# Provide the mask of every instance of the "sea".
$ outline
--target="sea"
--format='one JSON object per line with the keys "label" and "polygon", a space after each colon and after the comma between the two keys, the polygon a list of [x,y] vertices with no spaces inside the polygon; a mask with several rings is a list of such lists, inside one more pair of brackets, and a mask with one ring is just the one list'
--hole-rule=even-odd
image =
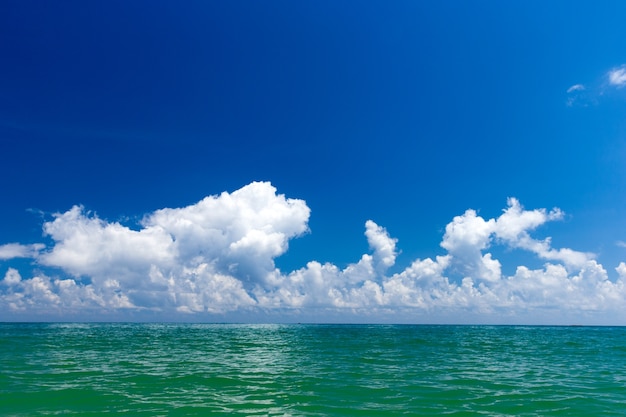
{"label": "sea", "polygon": [[0,416],[107,416],[121,414],[136,416],[442,416],[626,416],[626,327],[560,327],[508,326],[253,324],[0,323]]}

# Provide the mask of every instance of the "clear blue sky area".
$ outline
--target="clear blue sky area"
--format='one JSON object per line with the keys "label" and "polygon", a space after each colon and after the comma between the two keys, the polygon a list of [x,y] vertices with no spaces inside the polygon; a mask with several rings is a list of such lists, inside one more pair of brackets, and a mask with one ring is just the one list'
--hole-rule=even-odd
{"label": "clear blue sky area", "polygon": [[[30,319],[50,307],[28,288],[38,276],[59,299],[51,304],[56,318],[73,318],[84,309],[127,319],[144,307],[164,318],[184,313],[194,320],[211,320],[215,311],[227,319],[260,307],[273,320],[329,320],[358,310],[374,321],[461,321],[469,310],[476,321],[497,321],[502,309],[515,312],[509,322],[532,310],[537,323],[556,310],[584,322],[590,310],[606,314],[601,297],[625,300],[617,267],[626,257],[626,3],[579,1],[391,1],[51,1],[10,0],[0,3],[0,241],[0,319]],[[507,287],[492,300],[486,295],[475,303],[450,299],[433,307],[390,296],[392,285],[415,261],[450,256],[437,278],[461,288],[465,277],[494,289],[510,281],[521,266],[553,278],[551,267],[563,267],[567,276],[555,286],[576,285],[591,261],[606,274],[590,287],[616,286],[590,300],[565,300],[558,294],[541,304],[525,289]],[[282,220],[280,210],[251,227],[245,210],[228,224],[216,219],[212,230],[244,229],[220,253],[184,258],[183,235],[159,220],[147,221],[158,209],[190,207],[207,196],[231,195],[248,185],[262,194],[268,182],[276,189],[267,202],[279,195],[304,201],[311,214]],[[69,231],[50,233],[50,224],[77,204],[84,207],[74,222],[98,220],[99,233],[115,223],[130,236],[157,228],[168,240],[169,255],[149,261],[128,249],[122,260],[106,247],[116,239],[106,237],[93,252],[70,251],[78,241]],[[231,304],[206,298],[193,305],[184,301],[176,280],[206,263],[206,283],[225,275],[253,301]],[[469,224],[468,208],[486,221],[499,218],[510,205],[509,197],[515,197],[524,213],[543,213],[546,219],[524,224],[514,237],[509,226],[488,226],[486,242],[474,226],[445,229],[457,215]],[[310,279],[309,261],[332,264],[340,273],[322,278],[322,287],[296,286],[295,271]],[[373,255],[374,275],[342,276],[367,253]],[[157,270],[171,281],[160,293],[143,281]],[[116,281],[117,294],[130,300],[121,311],[102,291]],[[73,281],[83,293],[70,303],[56,281]],[[229,258],[236,242],[249,245],[248,258]],[[434,290],[414,276],[407,286],[432,296]],[[215,249],[215,240],[195,235],[188,242]],[[380,287],[383,299],[361,294],[370,282]],[[83,267],[69,252],[88,265],[117,264],[123,271]],[[270,265],[261,272],[242,273],[247,262]],[[272,232],[281,233],[280,249],[267,250]],[[375,265],[390,250],[394,255],[383,271]],[[501,264],[498,280],[489,274],[493,258]],[[342,299],[321,297],[333,288],[346,296]],[[611,314],[620,324],[626,313],[617,307]],[[102,302],[89,303],[88,290],[100,295]],[[509,307],[503,300],[513,297],[524,301]],[[566,251],[578,252],[584,261],[573,261]],[[85,231],[85,246],[98,240]],[[274,266],[280,269],[280,278],[269,278]],[[382,310],[403,312],[384,317]],[[364,226],[369,219],[382,229]]]}

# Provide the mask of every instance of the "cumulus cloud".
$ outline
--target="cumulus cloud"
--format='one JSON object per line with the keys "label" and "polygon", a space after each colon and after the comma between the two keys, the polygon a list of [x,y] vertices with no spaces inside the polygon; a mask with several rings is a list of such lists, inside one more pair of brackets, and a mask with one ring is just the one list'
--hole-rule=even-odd
{"label": "cumulus cloud", "polygon": [[496,281],[500,279],[501,264],[492,258],[491,254],[482,254],[483,250],[488,247],[496,224],[494,218],[486,221],[473,210],[467,210],[463,215],[454,217],[453,221],[446,226],[446,231],[440,246],[446,249],[451,256],[454,264],[464,275],[487,281]]}
{"label": "cumulus cloud", "polygon": [[563,212],[558,209],[554,209],[548,212],[544,209],[538,209],[530,211],[524,210],[517,199],[511,198],[507,201],[509,206],[504,212],[496,221],[495,236],[514,248],[520,248],[533,252],[543,259],[560,261],[571,267],[580,268],[588,261],[593,259],[594,255],[590,253],[585,253],[572,250],[567,248],[555,249],[551,248],[551,239],[537,240],[531,238],[528,232],[533,230],[549,221],[560,220],[563,216]]}
{"label": "cumulus cloud", "polygon": [[44,265],[60,267],[74,276],[90,276],[96,279],[105,279],[115,277],[134,279],[139,275],[144,276],[149,272],[151,265],[167,266],[172,265],[176,256],[173,237],[161,228],[149,227],[136,231],[117,223],[109,223],[86,211],[80,206],[75,206],[68,211],[55,215],[55,219],[44,224],[44,233],[56,241],[51,250],[41,255],[38,260]]}
{"label": "cumulus cloud", "polygon": [[[306,232],[310,210],[302,200],[290,199],[276,194],[276,190],[270,183],[253,183],[234,192],[208,197],[195,204],[182,208],[158,210],[145,217],[139,229],[135,230],[115,222],[108,222],[79,206],[55,215],[53,220],[44,224],[44,233],[52,238],[54,245],[36,257],[41,265],[58,268],[68,273],[79,283],[85,277],[94,293],[87,298],[93,303],[109,307],[168,308],[184,311],[228,311],[255,304],[248,292],[275,271],[274,258],[284,253],[288,246],[288,240]],[[41,285],[52,288],[56,281],[44,280]],[[125,298],[121,302],[118,294],[123,294]]]}
{"label": "cumulus cloud", "polygon": [[[398,256],[397,241],[385,228],[370,220],[365,221],[365,236],[371,250],[344,268],[328,263],[313,261],[294,271],[279,271],[273,260],[287,251],[289,240],[308,232],[309,208],[303,200],[287,198],[268,183],[252,183],[234,192],[211,196],[187,207],[161,209],[148,214],[136,229],[102,219],[80,206],[76,206],[45,223],[42,229],[54,241],[50,246],[10,244],[2,246],[6,259],[27,255],[49,271],[24,278],[17,269],[9,268],[0,282],[0,311],[19,313],[38,311],[62,315],[71,312],[151,311],[166,314],[223,314],[229,312],[247,312],[251,315],[264,311],[276,311],[295,317],[313,317],[321,311],[349,314],[353,317],[397,317],[401,312],[405,320],[419,321],[423,314],[456,314],[457,319],[473,313],[477,317],[507,317],[545,311],[593,312],[622,311],[625,299],[626,264],[622,263],[616,268],[618,279],[611,281],[605,268],[596,262],[593,255],[568,248],[553,248],[550,238],[535,239],[532,232],[549,222],[561,220],[565,215],[558,209],[525,210],[518,200],[510,198],[500,217],[485,219],[472,209],[456,217],[447,225],[440,246],[446,252],[431,258],[413,260],[406,268],[392,273]],[[489,251],[497,245],[531,253],[546,262],[541,269],[518,265],[513,275],[503,275],[501,262]]]}
{"label": "cumulus cloud", "polygon": [[365,224],[366,229],[365,234],[370,247],[373,251],[373,259],[375,263],[375,267],[378,271],[383,272],[389,267],[395,264],[397,254],[396,251],[396,247],[397,239],[391,238],[385,229],[368,219]]}

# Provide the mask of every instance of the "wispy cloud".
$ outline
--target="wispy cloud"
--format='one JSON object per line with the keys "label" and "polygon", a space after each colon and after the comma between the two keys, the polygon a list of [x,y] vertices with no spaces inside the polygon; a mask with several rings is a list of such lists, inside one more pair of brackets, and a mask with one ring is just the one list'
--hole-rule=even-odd
{"label": "wispy cloud", "polygon": [[609,71],[607,75],[608,75],[609,84],[620,88],[626,85],[626,65],[622,65],[621,67],[616,68]]}
{"label": "wispy cloud", "polygon": [[581,84],[577,84],[573,85],[567,89],[567,93],[570,93],[578,91],[583,91],[585,90],[585,86]]}
{"label": "wispy cloud", "polygon": [[[287,198],[268,183],[252,183],[234,192],[211,196],[187,207],[160,209],[146,216],[138,230],[103,220],[78,205],[44,224],[44,232],[55,242],[49,247],[9,244],[0,247],[4,257],[31,256],[39,265],[59,268],[65,274],[55,277],[41,273],[24,279],[16,268],[9,268],[0,284],[0,313],[5,314],[37,314],[62,317],[69,312],[98,312],[103,315],[121,311],[151,311],[166,314],[279,311],[283,314],[313,319],[318,311],[334,312],[349,320],[352,315],[408,314],[412,317],[434,312],[457,314],[458,318],[470,313],[492,318],[555,309],[562,312],[626,312],[626,263],[617,267],[619,279],[611,282],[604,267],[594,260],[595,255],[566,248],[553,248],[550,238],[539,240],[532,237],[532,232],[546,223],[562,219],[563,213],[558,209],[525,210],[518,200],[511,198],[500,217],[485,219],[472,209],[454,218],[446,227],[441,244],[446,253],[433,258],[417,259],[401,272],[387,273],[396,263],[398,241],[384,228],[369,219],[365,224],[365,235],[371,251],[343,269],[331,263],[308,262],[304,267],[290,272],[279,271],[273,260],[287,251],[289,240],[307,232],[310,210],[303,200]],[[512,276],[503,274],[500,262],[489,250],[499,245],[530,252],[547,263],[538,270],[519,264]]]}
{"label": "wispy cloud", "polygon": [[587,91],[587,87],[582,84],[576,84],[569,87],[566,92],[567,92],[566,104],[568,107],[577,106],[585,107],[598,102],[593,98],[594,92],[592,91]]}
{"label": "wispy cloud", "polygon": [[567,107],[577,106],[586,107],[590,105],[596,105],[600,103],[603,97],[609,95],[610,91],[615,91],[620,89],[626,85],[626,64],[608,70],[601,79],[593,80],[587,84],[578,83],[570,86],[566,91],[567,95],[566,102]]}

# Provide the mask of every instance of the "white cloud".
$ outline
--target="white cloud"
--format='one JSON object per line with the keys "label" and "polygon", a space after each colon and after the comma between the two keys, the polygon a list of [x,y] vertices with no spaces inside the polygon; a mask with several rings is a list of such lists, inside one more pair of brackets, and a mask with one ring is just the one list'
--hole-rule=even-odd
{"label": "white cloud", "polygon": [[593,87],[589,89],[582,84],[576,84],[569,87],[566,92],[567,92],[566,104],[568,107],[579,106],[585,107],[591,104],[596,104],[595,96],[596,94]]}
{"label": "white cloud", "polygon": [[11,286],[20,283],[21,279],[21,276],[17,270],[13,268],[9,268],[6,273],[4,279],[4,283]]}
{"label": "white cloud", "polygon": [[490,246],[490,240],[496,226],[494,218],[486,221],[473,210],[467,210],[463,216],[456,216],[446,227],[446,231],[440,246],[446,249],[451,256],[452,263],[460,272],[466,276],[488,281],[496,281],[500,279],[501,264],[496,260],[492,259],[491,254],[483,255],[482,251]]}
{"label": "white cloud", "polygon": [[518,200],[514,198],[507,199],[508,207],[504,212],[497,220],[495,231],[498,237],[512,244],[516,244],[521,240],[528,238],[528,231],[533,230],[549,221],[558,220],[563,219],[563,213],[558,209],[554,209],[548,212],[544,209],[538,209],[530,211],[524,210]]}
{"label": "white cloud", "polygon": [[619,87],[623,87],[626,83],[626,65],[622,65],[621,67],[610,70],[607,75],[608,75],[609,84],[615,86]]}
{"label": "white cloud", "polygon": [[590,253],[585,253],[572,250],[567,248],[557,249],[552,249],[550,237],[541,241],[531,238],[528,232],[533,230],[549,221],[559,220],[563,218],[563,213],[558,209],[554,209],[549,212],[543,209],[528,211],[524,210],[517,199],[511,198],[508,201],[509,206],[497,220],[494,232],[497,238],[501,239],[511,247],[523,249],[533,252],[543,259],[560,261],[569,266],[581,268],[587,261],[593,259],[594,255]]}
{"label": "white cloud", "polygon": [[135,231],[118,223],[109,223],[86,211],[81,206],[75,206],[67,212],[55,215],[55,219],[44,224],[44,232],[54,240],[55,244],[50,251],[43,254],[38,258],[41,264],[61,268],[75,276],[90,276],[97,279],[118,278],[135,279],[148,273],[151,265],[169,266],[173,265],[176,253],[173,238],[163,228],[150,227]]}
{"label": "white cloud", "polygon": [[587,85],[581,84],[574,84],[567,89],[567,95],[565,103],[569,107],[587,107],[591,105],[598,105],[608,96],[616,90],[621,90],[626,84],[626,64],[607,71],[604,76],[600,79],[595,80]]}
{"label": "white cloud", "polygon": [[308,231],[307,223],[311,211],[303,200],[288,199],[283,195],[276,195],[276,190],[271,184],[258,182],[242,188],[230,194],[224,192],[219,196],[210,196],[195,204],[184,208],[159,210],[146,217],[143,222],[144,230],[162,230],[173,238],[176,257],[179,263],[195,265],[204,262],[211,262],[220,272],[232,274],[251,282],[262,281],[274,268],[274,258],[286,252],[289,240]]}
{"label": "white cloud", "polygon": [[51,249],[38,257],[39,264],[60,268],[75,277],[89,277],[93,288],[107,306],[112,306],[120,301],[112,295],[119,293],[126,295],[128,305],[149,308],[173,308],[179,311],[227,311],[256,303],[243,288],[251,289],[274,272],[274,258],[287,251],[289,239],[306,232],[310,210],[302,200],[287,199],[268,183],[253,183],[234,192],[208,197],[193,205],[181,208],[159,210],[145,217],[139,230],[133,230],[120,224],[105,221],[77,206],[64,213],[56,214],[54,220],[44,224],[44,232],[56,242]]}
{"label": "white cloud", "polygon": [[16,258],[31,258],[36,256],[39,251],[43,249],[46,245],[40,244],[23,245],[18,243],[12,243],[10,244],[0,245],[0,260],[6,260]]}
{"label": "white cloud", "polygon": [[374,251],[374,260],[376,269],[382,272],[394,264],[397,256],[396,249],[397,240],[390,237],[385,229],[379,226],[369,219],[365,224],[366,228],[365,234],[371,249]]}
{"label": "white cloud", "polygon": [[[44,231],[55,243],[44,251],[37,245],[3,245],[6,254],[31,255],[41,266],[56,267],[62,272],[61,277],[39,273],[24,279],[16,269],[9,268],[0,284],[0,312],[19,314],[37,312],[58,317],[89,311],[105,315],[121,311],[146,311],[175,314],[246,312],[252,317],[262,311],[277,311],[290,317],[307,317],[314,320],[320,312],[340,314],[347,320],[363,318],[417,321],[425,315],[448,315],[461,322],[468,317],[506,321],[547,311],[593,314],[618,311],[624,317],[626,266],[623,262],[616,269],[619,279],[611,282],[605,269],[593,259],[593,255],[568,248],[553,248],[550,238],[539,240],[530,235],[547,222],[561,220],[564,215],[559,209],[526,210],[513,197],[498,218],[484,219],[473,209],[453,218],[446,227],[441,246],[447,253],[433,258],[417,259],[404,269],[391,274],[386,273],[395,265],[398,253],[396,240],[382,227],[370,220],[365,222],[365,234],[371,250],[343,269],[329,263],[310,262],[296,271],[284,272],[275,268],[274,259],[288,250],[288,240],[307,232],[310,211],[305,202],[276,194],[276,189],[268,183],[253,183],[234,192],[208,197],[191,206],[158,210],[146,216],[137,230],[101,219],[78,205],[44,224]],[[501,264],[489,250],[496,245],[529,252],[546,261],[544,268],[534,269],[519,264],[512,276],[503,275]]]}
{"label": "white cloud", "polygon": [[577,84],[573,85],[567,89],[567,93],[572,93],[578,91],[583,91],[585,90],[585,86],[581,84]]}

